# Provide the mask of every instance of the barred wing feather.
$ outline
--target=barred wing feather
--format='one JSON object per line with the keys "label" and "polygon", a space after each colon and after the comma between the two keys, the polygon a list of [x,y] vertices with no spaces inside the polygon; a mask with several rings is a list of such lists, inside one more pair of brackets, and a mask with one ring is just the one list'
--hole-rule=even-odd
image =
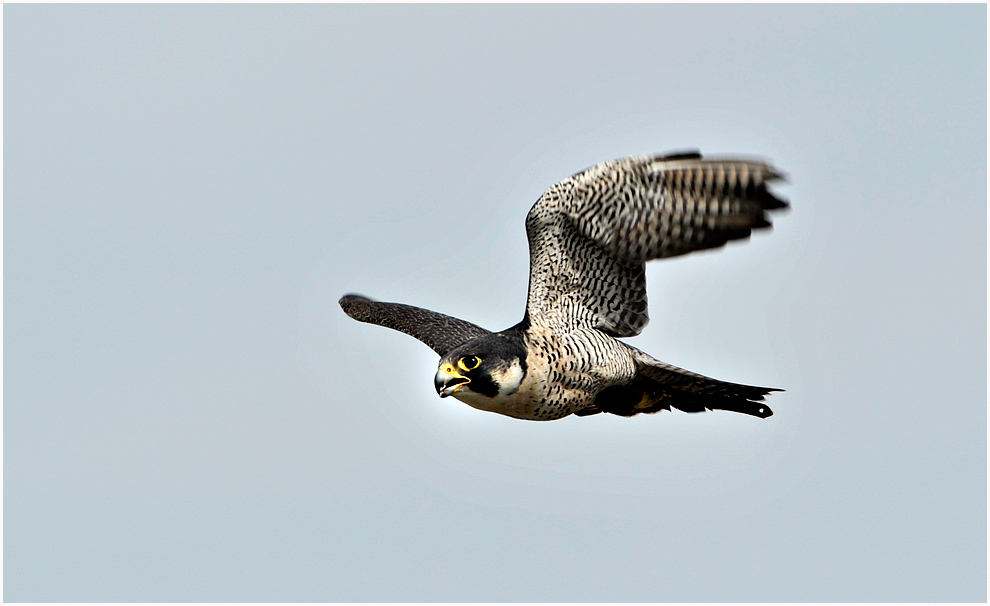
{"label": "barred wing feather", "polygon": [[554,185],[533,206],[526,219],[530,250],[530,281],[526,314],[530,322],[561,330],[594,326],[612,336],[627,337],[639,334],[648,322],[644,262],[722,246],[728,241],[748,238],[754,229],[770,228],[767,211],[784,208],[788,204],[768,191],[766,184],[782,177],[765,162],[735,159],[702,159],[698,153],[669,156],[638,156],[599,164]]}

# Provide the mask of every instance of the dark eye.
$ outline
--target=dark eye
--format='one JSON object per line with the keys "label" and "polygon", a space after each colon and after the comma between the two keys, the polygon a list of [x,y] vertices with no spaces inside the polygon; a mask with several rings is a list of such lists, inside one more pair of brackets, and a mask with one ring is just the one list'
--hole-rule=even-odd
{"label": "dark eye", "polygon": [[473,370],[479,366],[481,362],[480,358],[476,356],[469,356],[461,358],[458,362],[458,365],[462,370],[467,371]]}

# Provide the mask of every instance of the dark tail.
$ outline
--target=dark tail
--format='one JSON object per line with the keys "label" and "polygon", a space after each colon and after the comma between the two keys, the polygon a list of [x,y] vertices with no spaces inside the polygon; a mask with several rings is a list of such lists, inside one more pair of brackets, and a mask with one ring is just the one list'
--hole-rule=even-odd
{"label": "dark tail", "polygon": [[[595,400],[595,408],[599,411],[624,416],[632,416],[642,413],[654,413],[664,410],[676,409],[684,412],[693,413],[715,410],[724,410],[764,418],[774,415],[772,411],[762,400],[768,392],[780,390],[738,385],[747,395],[727,393],[726,387],[736,385],[718,381],[719,393],[700,393],[665,385],[651,378],[642,375],[626,385],[611,387],[603,390]],[[759,390],[759,400],[747,398],[757,396],[753,390]],[[590,409],[583,414],[595,414]],[[700,387],[696,381],[694,387]]]}
{"label": "dark tail", "polygon": [[640,374],[630,383],[605,389],[596,400],[595,406],[602,411],[624,416],[675,409],[690,413],[703,412],[709,410],[724,410],[764,418],[772,416],[773,412],[764,401],[767,395],[780,389],[737,384],[714,379],[662,362],[635,348],[627,345],[632,351]]}

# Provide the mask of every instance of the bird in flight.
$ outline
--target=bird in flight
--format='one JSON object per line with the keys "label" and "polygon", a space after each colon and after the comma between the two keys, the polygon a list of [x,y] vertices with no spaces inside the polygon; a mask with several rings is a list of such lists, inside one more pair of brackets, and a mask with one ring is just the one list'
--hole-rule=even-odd
{"label": "bird in flight", "polygon": [[789,205],[766,189],[768,184],[782,176],[764,161],[733,158],[712,159],[693,152],[638,156],[601,163],[554,184],[536,202],[525,219],[531,257],[528,296],[523,321],[501,332],[492,332],[464,320],[409,305],[376,301],[349,293],[338,301],[345,313],[356,320],[395,329],[422,341],[441,356],[434,383],[440,397],[451,396],[473,407],[525,420],[556,420],[570,415],[585,416],[604,412],[624,416],[675,409],[687,412],[725,410],[765,418],[774,414],[763,400],[776,389],[723,382],[667,364],[616,338],[638,336],[648,321],[644,262],[724,246],[728,241],[748,238],[752,231],[771,227],[766,213]]}

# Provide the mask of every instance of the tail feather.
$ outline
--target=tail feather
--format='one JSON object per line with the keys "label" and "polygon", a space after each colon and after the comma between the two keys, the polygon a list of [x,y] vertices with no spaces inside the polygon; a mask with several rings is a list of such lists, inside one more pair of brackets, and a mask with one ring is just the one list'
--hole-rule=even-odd
{"label": "tail feather", "polygon": [[630,346],[636,360],[639,374],[632,382],[602,390],[595,402],[595,407],[602,411],[623,416],[631,416],[641,413],[653,413],[673,408],[685,412],[693,413],[711,410],[724,410],[764,418],[774,415],[773,411],[764,402],[767,395],[780,389],[737,384],[717,380],[664,363]]}

